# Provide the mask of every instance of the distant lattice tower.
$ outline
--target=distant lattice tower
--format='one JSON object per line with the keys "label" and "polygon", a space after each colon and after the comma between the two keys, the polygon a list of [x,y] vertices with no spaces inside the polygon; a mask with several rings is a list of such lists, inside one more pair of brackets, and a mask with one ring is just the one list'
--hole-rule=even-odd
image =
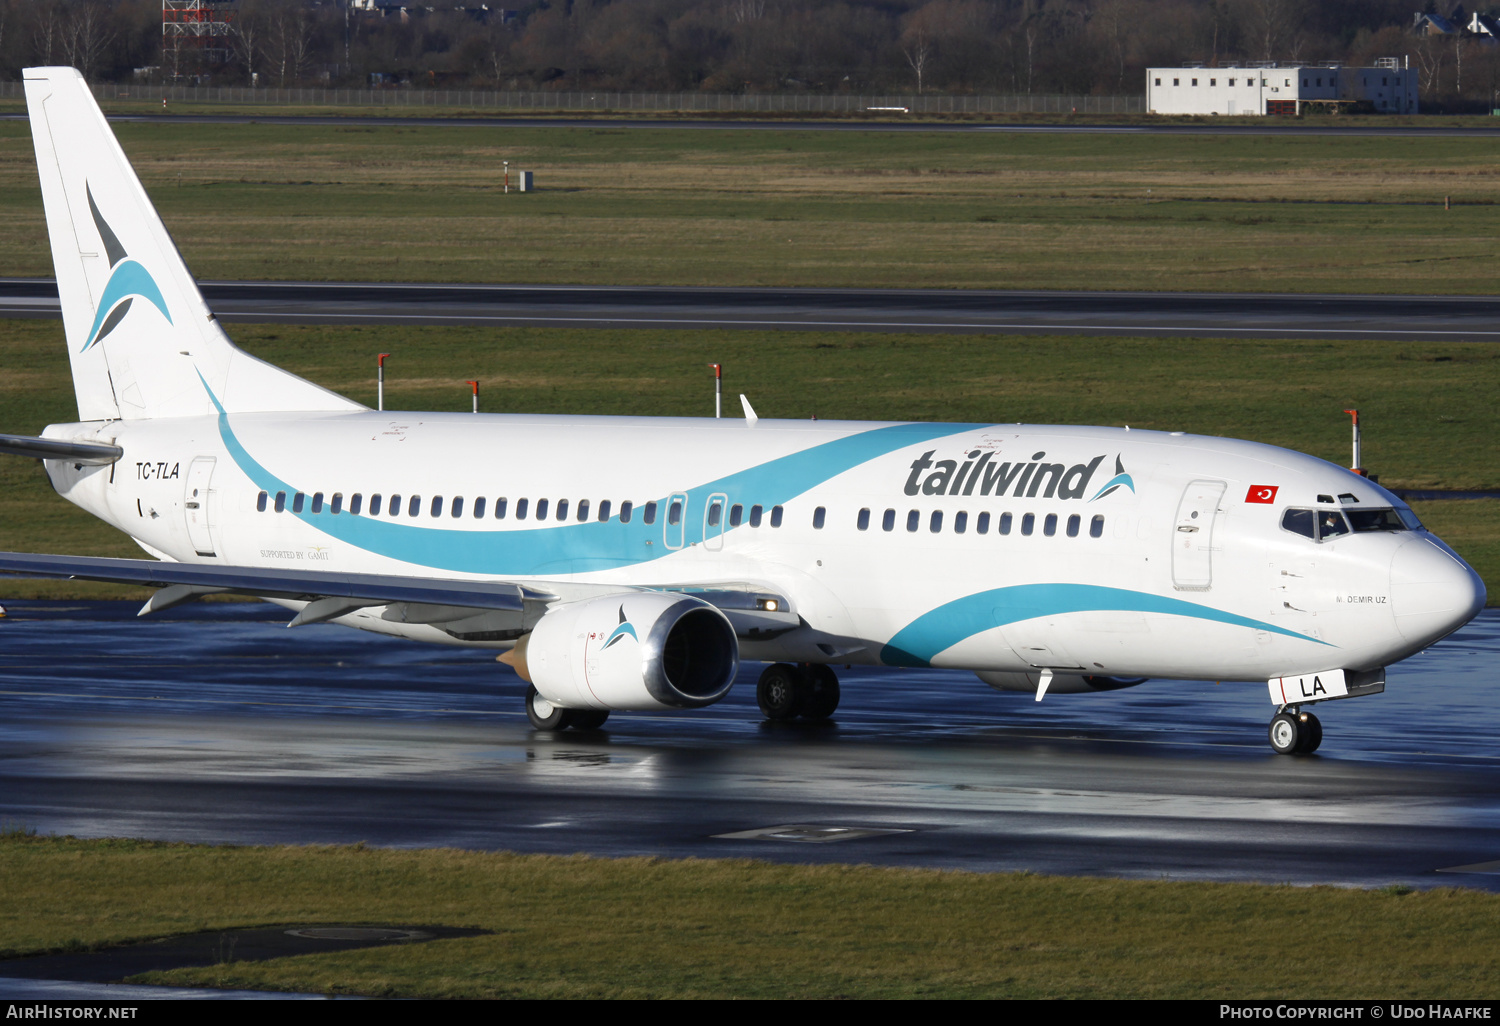
{"label": "distant lattice tower", "polygon": [[237,0],[162,0],[163,66],[174,79],[209,66],[227,62],[230,56],[230,37]]}

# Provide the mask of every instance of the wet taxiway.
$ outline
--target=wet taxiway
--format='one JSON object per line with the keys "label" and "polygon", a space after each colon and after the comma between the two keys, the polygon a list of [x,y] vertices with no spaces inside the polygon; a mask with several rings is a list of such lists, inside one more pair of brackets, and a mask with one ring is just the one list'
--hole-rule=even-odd
{"label": "wet taxiway", "polygon": [[12,603],[0,631],[0,819],[46,832],[233,843],[369,843],[389,845],[872,863],[1157,878],[1467,886],[1500,891],[1500,610],[1490,610],[1454,637],[1393,669],[1386,694],[1319,707],[1328,737],[1316,757],[1275,757],[1264,738],[1271,709],[1263,686],[1161,681],[1107,695],[998,695],[968,673],[882,669],[844,670],[844,702],[833,725],[764,725],[753,703],[757,665],[746,665],[730,698],[708,709],[680,715],[616,714],[598,735],[534,733],[521,713],[522,684],[486,652],[421,646],[325,625],[286,630],[281,610],[250,604],[199,604],[140,621],[124,603]]}

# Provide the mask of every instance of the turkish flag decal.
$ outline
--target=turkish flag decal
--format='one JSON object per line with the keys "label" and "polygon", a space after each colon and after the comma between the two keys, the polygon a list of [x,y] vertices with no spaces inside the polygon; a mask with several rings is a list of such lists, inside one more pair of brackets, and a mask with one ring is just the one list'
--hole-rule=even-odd
{"label": "turkish flag decal", "polygon": [[1244,502],[1249,503],[1274,504],[1279,486],[1272,486],[1254,485],[1249,488]]}

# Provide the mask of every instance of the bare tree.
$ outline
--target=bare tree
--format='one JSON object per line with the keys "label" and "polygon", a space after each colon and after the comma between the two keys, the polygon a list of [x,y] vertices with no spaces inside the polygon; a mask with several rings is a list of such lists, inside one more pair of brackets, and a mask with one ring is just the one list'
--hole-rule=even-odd
{"label": "bare tree", "polygon": [[284,88],[290,81],[295,83],[302,78],[312,49],[313,33],[307,10],[301,3],[283,1],[271,14],[267,38],[270,60],[277,70],[278,86]]}
{"label": "bare tree", "polygon": [[930,40],[924,28],[918,24],[902,38],[902,52],[916,77],[918,95],[923,94],[925,70],[932,56],[932,48]]}
{"label": "bare tree", "polygon": [[101,57],[114,40],[114,33],[108,22],[108,13],[98,0],[76,0],[69,7],[61,24],[60,40],[65,63],[79,70],[86,80],[93,78]]}

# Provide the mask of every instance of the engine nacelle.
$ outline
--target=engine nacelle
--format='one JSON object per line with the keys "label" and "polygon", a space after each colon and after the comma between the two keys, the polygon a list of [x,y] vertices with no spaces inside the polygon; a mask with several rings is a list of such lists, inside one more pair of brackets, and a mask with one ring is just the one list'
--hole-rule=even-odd
{"label": "engine nacelle", "polygon": [[[1117,690],[1135,686],[1145,682],[1149,678],[1122,678],[1094,675],[1054,674],[1046,694],[1073,694]],[[1040,683],[1040,672],[976,671],[976,675],[984,682],[997,690],[1035,693]]]}
{"label": "engine nacelle", "polygon": [[601,597],[552,607],[518,645],[512,663],[546,700],[562,707],[619,710],[652,710],[694,708],[715,703],[728,693],[738,669],[739,653],[735,631],[722,611],[700,599],[673,593],[643,592]]}

